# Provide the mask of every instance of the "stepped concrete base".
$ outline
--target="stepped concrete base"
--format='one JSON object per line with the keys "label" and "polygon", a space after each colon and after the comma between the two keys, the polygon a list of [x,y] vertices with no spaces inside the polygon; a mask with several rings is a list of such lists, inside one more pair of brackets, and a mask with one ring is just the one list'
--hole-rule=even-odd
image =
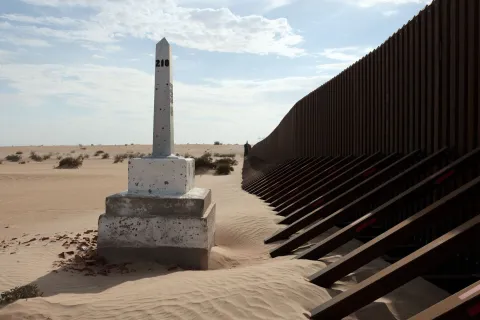
{"label": "stepped concrete base", "polygon": [[167,216],[171,215],[176,216],[181,216],[202,217],[211,203],[211,190],[202,188],[194,188],[182,195],[159,195],[131,194],[124,192],[112,195],[106,198],[106,215],[131,216]]}
{"label": "stepped concrete base", "polygon": [[140,194],[119,193],[106,198],[106,213],[99,217],[97,248],[98,254],[111,263],[141,261],[153,261],[167,265],[173,264],[185,269],[207,269],[210,250],[214,246],[215,226],[215,204],[211,202],[211,191],[207,189],[195,188],[182,195],[165,195],[159,196]]}

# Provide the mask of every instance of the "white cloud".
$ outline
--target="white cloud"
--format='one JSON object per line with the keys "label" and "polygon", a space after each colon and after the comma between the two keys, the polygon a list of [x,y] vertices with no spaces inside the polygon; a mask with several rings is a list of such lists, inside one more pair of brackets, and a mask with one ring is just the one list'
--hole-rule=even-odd
{"label": "white cloud", "polygon": [[[208,51],[247,53],[258,54],[273,54],[292,57],[304,54],[304,50],[298,46],[303,42],[303,37],[295,33],[286,18],[270,19],[257,15],[240,16],[233,13],[228,8],[189,8],[179,6],[175,0],[146,0],[140,1],[116,0],[24,0],[22,1],[39,6],[66,7],[78,6],[92,8],[97,13],[85,20],[49,17],[36,17],[20,15],[4,15],[0,18],[6,21],[0,27],[6,31],[18,32],[43,37],[51,37],[60,41],[79,42],[84,45],[107,44],[114,45],[125,37],[147,38],[156,41],[165,36],[171,42],[184,47],[193,48]],[[279,6],[287,4],[291,0],[270,0],[270,5]],[[71,28],[55,29],[45,25],[66,25]],[[27,25],[21,25],[17,23],[30,23]]]}
{"label": "white cloud", "polygon": [[425,4],[425,5],[429,4],[433,1],[431,0],[343,0],[341,1],[345,2],[362,7],[367,8],[380,5],[394,5],[417,4]]}
{"label": "white cloud", "polygon": [[105,57],[100,55],[94,54],[93,56],[92,54],[92,58],[97,59],[107,59]]}
{"label": "white cloud", "polygon": [[373,50],[373,48],[369,47],[361,47],[351,46],[353,47],[333,48],[328,48],[319,53],[319,56],[326,58],[330,60],[334,60],[336,62],[323,62],[317,65],[317,69],[320,73],[325,72],[339,72],[347,68],[354,63]]}
{"label": "white cloud", "polygon": [[397,14],[400,12],[397,10],[389,10],[382,12],[383,15],[387,17],[389,17]]}
{"label": "white cloud", "polygon": [[0,42],[8,42],[11,44],[18,46],[39,47],[49,47],[51,46],[47,41],[40,39],[25,38],[21,37],[8,35],[3,35],[5,36],[0,36]]}

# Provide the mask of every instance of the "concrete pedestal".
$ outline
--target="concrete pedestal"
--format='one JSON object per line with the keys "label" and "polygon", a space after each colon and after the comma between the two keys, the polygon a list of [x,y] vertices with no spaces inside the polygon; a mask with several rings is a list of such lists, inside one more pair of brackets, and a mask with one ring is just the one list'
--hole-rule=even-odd
{"label": "concrete pedestal", "polygon": [[185,269],[208,269],[208,262],[210,251],[214,244],[215,226],[215,205],[212,201],[211,190],[193,187],[194,181],[194,160],[176,157],[167,158],[155,158],[133,159],[129,160],[129,191],[112,195],[106,198],[106,212],[99,217],[97,246],[98,254],[111,263],[139,261],[153,261],[167,265],[173,264]]}

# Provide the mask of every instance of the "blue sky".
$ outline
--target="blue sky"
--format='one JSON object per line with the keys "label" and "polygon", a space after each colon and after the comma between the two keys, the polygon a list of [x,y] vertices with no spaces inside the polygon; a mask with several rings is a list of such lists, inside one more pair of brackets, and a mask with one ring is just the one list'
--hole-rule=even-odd
{"label": "blue sky", "polygon": [[153,120],[153,80],[155,43],[165,36],[172,46],[176,143],[212,143],[219,140],[225,143],[244,143],[246,139],[254,143],[271,132],[294,103],[380,44],[415,15],[430,0],[0,0],[0,145],[102,144],[151,143]]}

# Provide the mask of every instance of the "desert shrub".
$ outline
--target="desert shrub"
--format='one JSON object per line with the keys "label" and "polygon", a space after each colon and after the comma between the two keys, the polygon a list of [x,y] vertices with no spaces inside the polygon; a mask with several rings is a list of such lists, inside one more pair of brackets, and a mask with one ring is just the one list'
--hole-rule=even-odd
{"label": "desert shrub", "polygon": [[114,156],[114,159],[113,163],[122,163],[126,157],[125,154],[118,154]]}
{"label": "desert shrub", "polygon": [[105,153],[103,150],[99,150],[95,152],[94,155],[94,156],[98,156]]}
{"label": "desert shrub", "polygon": [[215,153],[214,156],[216,157],[220,157],[235,158],[236,155],[234,153],[224,154],[219,153]]}
{"label": "desert shrub", "polygon": [[187,153],[184,155],[184,158],[195,158],[195,157]]}
{"label": "desert shrub", "polygon": [[34,161],[39,162],[43,161],[43,157],[37,154],[36,152],[32,151],[31,152],[29,156],[30,159]]}
{"label": "desert shrub", "polygon": [[3,164],[3,160],[0,159],[0,165]]}
{"label": "desert shrub", "polygon": [[60,154],[58,157],[57,155],[57,160],[61,160],[63,158]]}
{"label": "desert shrub", "polygon": [[52,153],[49,153],[42,156],[43,161],[44,160],[48,160],[52,157]]}
{"label": "desert shrub", "polygon": [[9,155],[5,157],[5,160],[12,162],[17,162],[21,160],[22,158],[22,156],[18,154],[11,154],[13,155]]}
{"label": "desert shrub", "polygon": [[111,156],[107,153],[103,153],[102,155],[102,159],[109,159],[110,157]]}
{"label": "desert shrub", "polygon": [[214,145],[221,145],[221,142],[217,141],[216,142],[215,140]]}
{"label": "desert shrub", "polygon": [[72,154],[76,152],[75,150],[71,150],[70,153],[72,153]]}
{"label": "desert shrub", "polygon": [[14,154],[21,155],[24,153],[22,151],[18,151]]}
{"label": "desert shrub", "polygon": [[85,159],[89,159],[90,155],[88,154],[83,154],[83,158]]}
{"label": "desert shrub", "polygon": [[1,293],[0,296],[0,307],[14,302],[21,299],[25,299],[37,297],[44,295],[40,292],[36,284],[29,284],[31,285],[20,286]]}
{"label": "desert shrub", "polygon": [[80,156],[75,158],[73,157],[68,157],[61,159],[56,169],[75,169],[80,167],[83,163],[83,158]]}
{"label": "desert shrub", "polygon": [[211,169],[215,169],[215,166],[211,153],[206,152],[201,156],[197,158],[198,157],[193,158],[195,159],[195,170],[198,174],[198,172],[203,172]]}
{"label": "desert shrub", "polygon": [[24,160],[22,161],[20,161],[19,164],[26,164],[26,161]]}
{"label": "desert shrub", "polygon": [[216,160],[215,163],[217,165],[223,164],[227,164],[231,166],[234,166],[238,164],[238,161],[236,159],[232,158],[231,158],[225,157],[227,158],[221,158]]}
{"label": "desert shrub", "polygon": [[86,150],[88,148],[84,147],[79,148],[82,150]]}
{"label": "desert shrub", "polygon": [[229,164],[227,163],[218,163],[216,166],[215,170],[215,174],[218,175],[226,175],[231,174],[229,173],[235,169]]}

